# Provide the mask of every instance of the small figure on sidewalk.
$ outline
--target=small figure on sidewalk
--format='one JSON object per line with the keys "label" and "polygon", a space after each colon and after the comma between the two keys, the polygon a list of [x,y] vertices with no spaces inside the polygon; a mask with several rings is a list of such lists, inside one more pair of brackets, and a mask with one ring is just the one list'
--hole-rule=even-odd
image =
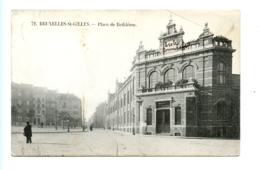
{"label": "small figure on sidewalk", "polygon": [[41,128],[43,128],[43,122],[41,122]]}
{"label": "small figure on sidewalk", "polygon": [[94,130],[93,129],[91,124],[90,127],[90,131]]}
{"label": "small figure on sidewalk", "polygon": [[26,136],[26,143],[32,143],[31,136],[32,138],[32,133],[31,124],[30,126],[29,122],[27,122],[27,125],[24,129],[24,136]]}

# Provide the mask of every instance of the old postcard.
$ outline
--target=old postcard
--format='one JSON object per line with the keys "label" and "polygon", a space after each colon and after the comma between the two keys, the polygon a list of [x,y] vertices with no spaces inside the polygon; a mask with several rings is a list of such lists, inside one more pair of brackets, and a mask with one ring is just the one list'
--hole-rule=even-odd
{"label": "old postcard", "polygon": [[240,11],[234,11],[131,10],[12,10],[12,18],[11,107],[11,148],[12,156],[120,156],[239,156],[240,152]]}

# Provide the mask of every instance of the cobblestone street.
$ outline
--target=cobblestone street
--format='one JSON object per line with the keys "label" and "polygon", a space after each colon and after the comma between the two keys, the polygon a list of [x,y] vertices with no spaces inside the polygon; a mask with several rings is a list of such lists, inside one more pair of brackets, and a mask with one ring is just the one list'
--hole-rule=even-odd
{"label": "cobblestone street", "polygon": [[56,131],[52,128],[38,128],[33,129],[32,144],[26,144],[26,139],[18,129],[20,129],[16,127],[12,129],[12,155],[15,156],[235,156],[239,155],[240,140],[217,139],[193,138],[187,138],[167,136],[133,135],[130,133],[107,130],[99,129],[94,129],[92,132],[88,131],[82,132],[82,129],[72,129],[69,133],[62,129]]}

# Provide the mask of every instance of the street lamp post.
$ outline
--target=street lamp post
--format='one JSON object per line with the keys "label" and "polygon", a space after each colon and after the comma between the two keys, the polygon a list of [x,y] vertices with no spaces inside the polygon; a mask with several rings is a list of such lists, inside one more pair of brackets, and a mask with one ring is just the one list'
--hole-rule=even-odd
{"label": "street lamp post", "polygon": [[134,127],[135,121],[135,114],[133,114],[133,135],[135,135],[135,125]]}
{"label": "street lamp post", "polygon": [[69,119],[70,117],[68,113],[67,119],[68,117],[67,121],[68,125],[68,132],[70,132],[69,127]]}

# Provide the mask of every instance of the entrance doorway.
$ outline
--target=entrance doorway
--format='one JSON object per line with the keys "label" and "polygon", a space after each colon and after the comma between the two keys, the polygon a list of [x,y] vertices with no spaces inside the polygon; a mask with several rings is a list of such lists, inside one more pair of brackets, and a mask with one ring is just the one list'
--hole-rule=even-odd
{"label": "entrance doorway", "polygon": [[157,110],[156,115],[156,131],[157,135],[159,133],[170,133],[170,110],[168,109],[164,109],[162,110]]}

